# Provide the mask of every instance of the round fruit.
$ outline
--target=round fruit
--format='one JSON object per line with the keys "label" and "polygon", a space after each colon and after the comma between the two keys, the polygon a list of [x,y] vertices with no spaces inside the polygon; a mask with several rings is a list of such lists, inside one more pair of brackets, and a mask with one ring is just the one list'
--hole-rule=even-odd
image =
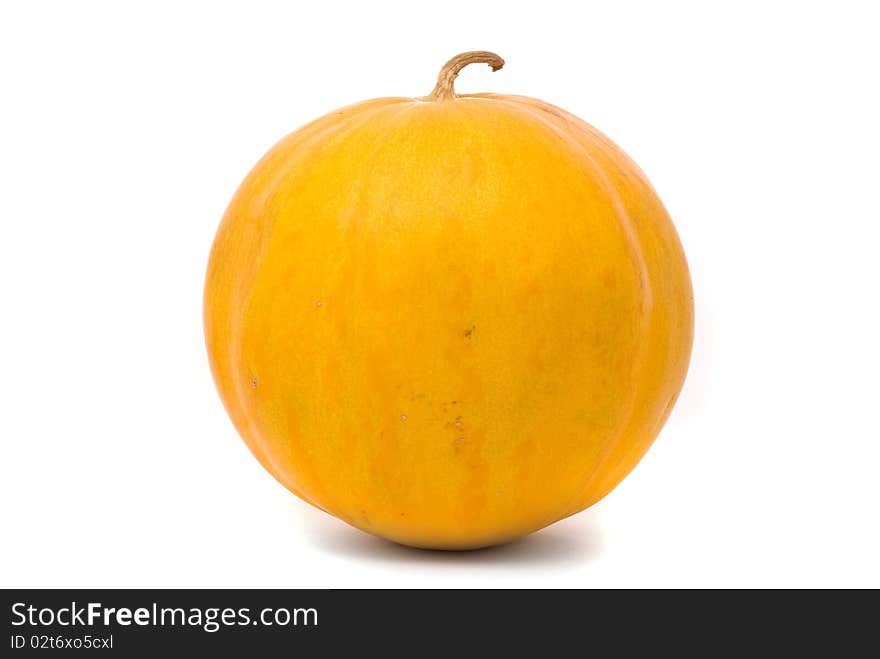
{"label": "round fruit", "polygon": [[490,52],[472,52],[455,57],[443,68],[434,91],[424,98],[379,98],[334,111],[282,139],[252,170],[234,196],[217,233],[208,268],[204,302],[206,340],[214,378],[230,417],[255,456],[281,483],[308,502],[369,533],[418,547],[465,549],[507,542],[586,508],[606,495],[638,462],[660,430],[684,382],[692,341],[692,290],[685,258],[670,218],[642,172],[615,144],[588,124],[561,109],[532,98],[493,94],[455,95],[452,82],[464,65],[483,61],[498,70],[504,61]]}

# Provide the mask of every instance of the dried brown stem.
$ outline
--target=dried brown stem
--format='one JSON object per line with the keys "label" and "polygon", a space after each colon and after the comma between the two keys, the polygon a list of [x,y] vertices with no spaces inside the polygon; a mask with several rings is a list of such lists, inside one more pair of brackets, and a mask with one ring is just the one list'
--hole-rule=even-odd
{"label": "dried brown stem", "polygon": [[426,98],[430,100],[450,100],[455,98],[454,82],[460,71],[467,65],[477,63],[487,63],[495,72],[504,66],[504,60],[498,55],[488,51],[470,51],[458,55],[449,60],[441,70],[436,84],[433,90]]}

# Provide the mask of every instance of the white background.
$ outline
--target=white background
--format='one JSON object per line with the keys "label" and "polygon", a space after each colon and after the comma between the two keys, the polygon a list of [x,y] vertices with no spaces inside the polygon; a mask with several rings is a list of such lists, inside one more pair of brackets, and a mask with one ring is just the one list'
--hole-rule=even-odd
{"label": "white background", "polygon": [[[3,3],[0,13],[0,366],[0,529],[0,587],[441,587],[880,586],[878,382],[880,190],[879,22],[869,2],[652,3],[614,2],[325,2]],[[227,201],[249,168],[280,136],[339,106],[380,95],[426,95],[446,58],[471,48],[495,50],[508,60],[502,72],[475,65],[461,74],[458,90],[523,93],[560,105],[599,127],[627,150],[649,175],[677,224],[691,265],[698,311],[692,368],[679,404],[648,456],[612,494],[594,508],[507,547],[464,554],[417,551],[383,543],[307,506],[277,484],[249,454],[222,410],[208,370],[201,327],[201,288],[210,242]]]}

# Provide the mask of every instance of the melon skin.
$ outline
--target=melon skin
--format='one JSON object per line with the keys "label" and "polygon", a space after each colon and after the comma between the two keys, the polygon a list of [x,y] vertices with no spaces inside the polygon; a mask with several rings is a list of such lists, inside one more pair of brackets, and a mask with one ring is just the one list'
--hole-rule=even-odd
{"label": "melon skin", "polygon": [[211,251],[204,295],[205,334],[212,373],[227,412],[252,453],[277,480],[304,500],[362,530],[409,546],[444,549],[470,549],[508,542],[586,508],[605,496],[632,470],[659,433],[685,380],[693,333],[692,287],[682,247],[668,214],[641,170],[609,139],[575,116],[534,98],[482,94],[441,99],[381,98],[334,111],[284,138],[250,171],[225,212]]}

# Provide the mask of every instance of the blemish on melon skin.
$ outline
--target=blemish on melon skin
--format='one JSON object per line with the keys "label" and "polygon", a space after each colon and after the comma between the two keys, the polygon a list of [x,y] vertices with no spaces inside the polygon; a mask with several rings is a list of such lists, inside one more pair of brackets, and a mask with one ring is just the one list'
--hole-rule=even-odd
{"label": "blemish on melon skin", "polygon": [[473,334],[475,330],[475,325],[472,325],[464,331],[463,336],[466,338],[470,338]]}
{"label": "blemish on melon skin", "polygon": [[408,418],[407,415],[401,415],[400,418],[400,420],[404,422],[407,421]]}
{"label": "blemish on melon skin", "polygon": [[318,300],[317,302],[316,300],[315,306],[320,308],[321,307],[323,306],[323,302],[322,300]]}
{"label": "blemish on melon skin", "polygon": [[256,389],[258,385],[258,381],[256,377],[253,377],[250,382],[252,388]]}

